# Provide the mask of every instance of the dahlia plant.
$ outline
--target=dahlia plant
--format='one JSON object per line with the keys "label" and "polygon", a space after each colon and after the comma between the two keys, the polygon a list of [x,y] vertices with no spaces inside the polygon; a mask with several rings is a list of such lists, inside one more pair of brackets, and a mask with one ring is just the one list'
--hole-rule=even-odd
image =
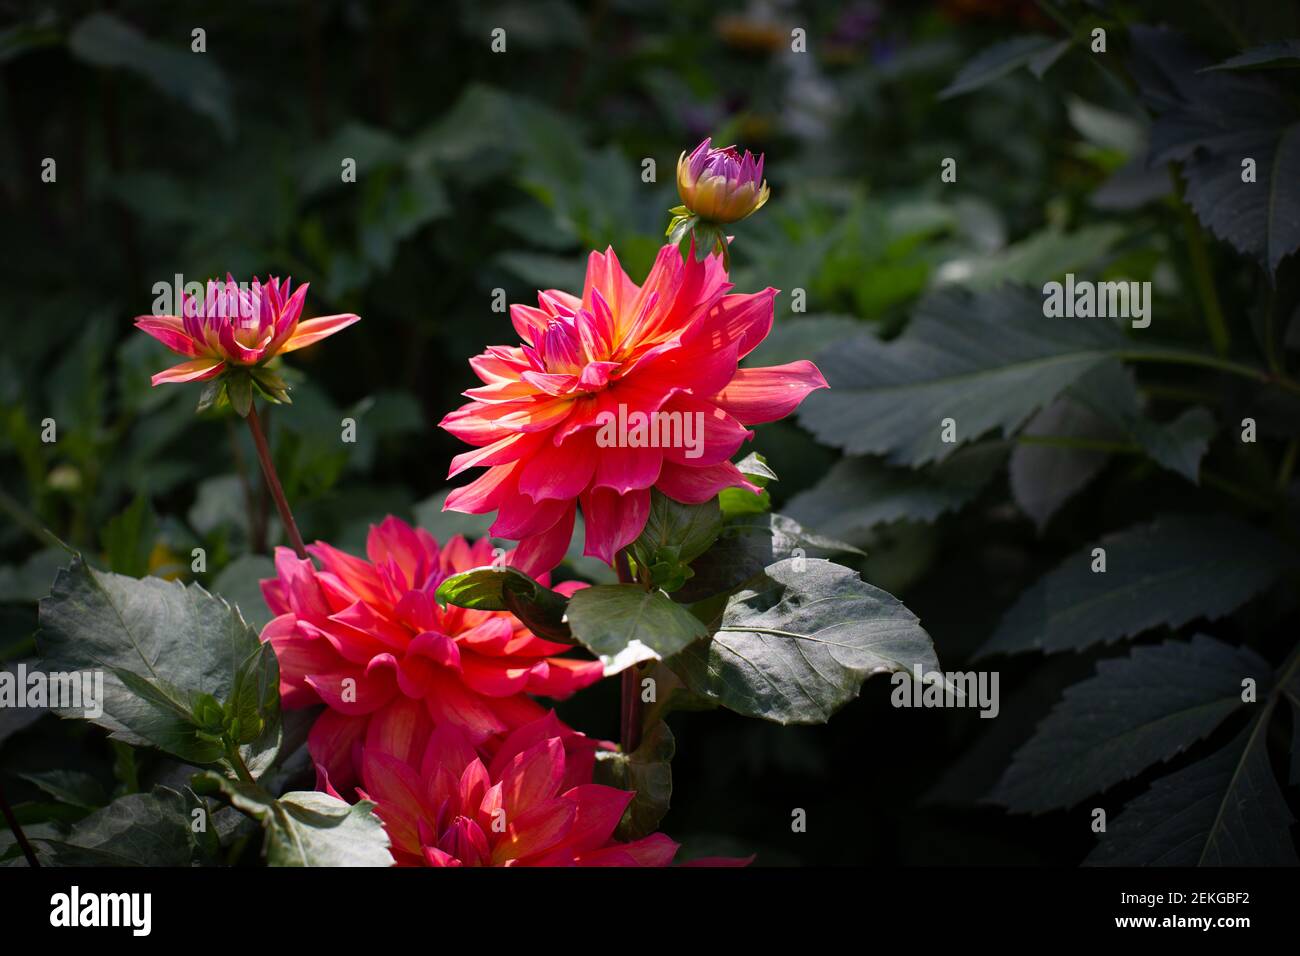
{"label": "dahlia plant", "polygon": [[[930,640],[906,607],[822,555],[853,550],[770,512],[766,486],[777,474],[759,453],[738,458],[754,427],[784,417],[827,381],[807,359],[767,368],[743,364],[774,326],[777,289],[732,291],[723,225],[745,219],[768,200],[762,156],[710,148],[707,139],[678,166],[683,205],[644,282],[628,277],[613,248],[590,253],[582,291],[547,290],[509,311],[520,343],[489,348],[469,363],[481,383],[440,425],[473,448],[451,461],[450,476],[485,469],[446,497],[446,509],[493,517],[488,538],[437,538],[391,515],[370,530],[362,557],[321,541],[305,546],[279,481],[254,397],[287,402],[287,386],[273,368],[283,354],[320,340],[359,320],[350,314],[300,321],[308,288],[283,281],[209,283],[205,299],[185,298],[177,316],[141,316],[136,325],[187,360],[154,376],[153,383],[206,381],[201,408],[230,407],[247,421],[291,548],[278,547],[261,595],[273,616],[257,636],[236,609],[197,586],[102,573],[78,558],[59,577],[42,610],[41,648],[50,666],[107,669],[104,708],[90,717],[133,743],[150,743],[202,770],[185,790],[157,789],[146,811],[180,824],[175,846],[193,862],[212,862],[221,847],[190,826],[220,799],[263,824],[267,861],[282,865],[664,866],[675,860],[679,845],[657,829],[669,806],[674,739],[664,718],[674,709],[719,707],[782,723],[823,723],[874,673],[937,668]],[[562,700],[611,675],[621,675],[620,741],[606,743],[569,726],[537,698]],[[610,565],[616,584],[575,581],[568,562],[580,512],[582,553]],[[317,790],[284,793],[298,736]],[[694,861],[745,865],[747,858]],[[67,852],[46,840],[42,853]]]}

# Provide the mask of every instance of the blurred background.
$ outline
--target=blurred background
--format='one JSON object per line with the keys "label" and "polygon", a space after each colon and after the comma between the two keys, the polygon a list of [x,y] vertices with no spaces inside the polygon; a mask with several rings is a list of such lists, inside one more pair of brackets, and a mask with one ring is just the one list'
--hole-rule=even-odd
{"label": "blurred background", "polygon": [[[245,433],[226,413],[195,416],[198,387],[148,385],[170,356],[130,322],[153,307],[155,282],[274,274],[312,283],[305,316],[356,311],[363,323],[290,359],[294,404],[268,414],[276,460],[305,537],[360,552],[367,526],[390,512],[442,534],[481,533],[485,524],[440,512],[449,457],[464,449],[434,426],[473,382],[466,360],[487,345],[516,342],[507,316],[491,309],[494,289],[531,304],[539,287],[579,290],[587,251],[613,245],[634,280],[643,279],[676,202],[675,160],[705,137],[766,153],[772,201],[735,231],[733,280],[738,291],[779,287],[776,332],[751,361],[762,366],[811,356],[862,325],[895,335],[922,294],[944,284],[1040,283],[1071,270],[1153,281],[1165,315],[1194,314],[1169,245],[1168,175],[1120,174],[1143,148],[1143,120],[1106,72],[1067,58],[1045,80],[1017,68],[974,96],[938,97],[974,53],[1018,33],[1058,34],[1061,26],[1037,5],[1013,0],[686,3],[458,2],[0,2],[0,506],[0,656],[10,663],[33,654],[36,605],[65,556],[39,538],[42,525],[117,572],[196,578],[265,621],[255,585],[280,534]],[[895,711],[882,677],[824,727],[778,727],[720,712],[673,715],[678,747],[672,809],[660,827],[694,852],[757,853],[761,863],[1078,863],[1092,837],[1065,814],[1017,818],[979,802],[1062,686],[1090,672],[1085,656],[1010,665],[1003,673],[1004,721],[980,721],[975,711]],[[879,524],[862,531],[864,577],[898,595],[920,616],[949,668],[984,641],[1014,595],[1071,548],[1078,527],[1113,526],[1137,505],[1104,477],[1041,534],[998,477],[957,513]],[[97,728],[0,712],[0,760],[29,819],[74,812],[20,774],[88,764],[106,793],[123,771]],[[822,479],[838,456],[790,421],[761,426],[755,443],[782,479],[772,489],[777,511]],[[607,681],[559,709],[564,719],[591,734],[617,737],[617,681]],[[1141,12],[1214,44],[1221,25],[1178,2],[1146,2]],[[1179,496],[1178,477],[1154,477],[1143,494]],[[959,159],[958,182],[940,182],[942,158]],[[358,421],[356,444],[339,442],[342,418]],[[191,575],[189,553],[206,548],[207,572]],[[807,809],[807,833],[791,832],[792,809]],[[791,313],[792,289],[806,290],[807,313]],[[56,420],[58,443],[41,442],[43,419]],[[807,52],[791,51],[792,29],[806,30]],[[493,29],[505,29],[506,52],[491,51]],[[656,161],[656,182],[642,182],[643,159]],[[341,161],[351,158],[357,181],[342,182]],[[56,181],[42,181],[44,159],[55,159]],[[1056,72],[1069,78],[1069,96],[1050,84]],[[600,573],[576,559],[568,574]]]}

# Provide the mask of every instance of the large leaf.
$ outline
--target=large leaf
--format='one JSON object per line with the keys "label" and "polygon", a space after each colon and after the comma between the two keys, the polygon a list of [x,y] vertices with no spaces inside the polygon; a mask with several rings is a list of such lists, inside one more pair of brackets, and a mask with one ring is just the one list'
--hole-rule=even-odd
{"label": "large leaf", "polygon": [[[1186,198],[1205,227],[1244,253],[1257,257],[1264,267],[1275,272],[1282,258],[1300,248],[1300,111],[1292,96],[1266,74],[1204,70],[1212,63],[1169,30],[1137,26],[1131,31],[1134,53],[1131,68],[1145,101],[1155,115],[1151,133],[1150,165],[1179,161],[1186,181]],[[1242,161],[1247,158],[1255,160],[1256,181],[1243,183]]]}
{"label": "large leaf", "polygon": [[[1025,591],[1003,618],[981,655],[1039,650],[1050,653],[1117,641],[1159,626],[1177,628],[1197,618],[1215,619],[1228,613],[1271,584],[1296,557],[1273,537],[1227,516],[1168,516],[1106,536],[1080,550]],[[1105,549],[1106,571],[1092,572],[1094,547]]]}
{"label": "large leaf", "polygon": [[259,633],[271,619],[272,615],[261,592],[260,581],[276,577],[275,565],[268,556],[255,554],[245,554],[236,558],[223,568],[212,582],[211,589],[213,593],[219,595],[236,608],[247,623]]}
{"label": "large leaf", "polygon": [[1291,68],[1300,68],[1300,39],[1289,39],[1254,47],[1213,66],[1204,68],[1205,71]]}
{"label": "large leaf", "polygon": [[710,640],[688,648],[671,662],[691,690],[741,714],[782,723],[821,723],[858,694],[861,684],[872,674],[937,670],[938,663],[931,640],[914,614],[893,596],[861,580],[855,571],[822,559],[780,560],[728,601],[721,626]]}
{"label": "large leaf", "polygon": [[168,46],[149,39],[120,18],[106,13],[94,13],[78,23],[69,34],[68,43],[73,55],[96,66],[123,68],[140,74],[160,89],[195,110],[212,118],[226,141],[233,139],[235,124],[230,89],[225,77],[210,56]]}
{"label": "large leaf", "polygon": [[1090,441],[1114,440],[1118,435],[1113,425],[1101,419],[1067,395],[1062,395],[1032,418],[1025,427],[1022,442],[1013,449],[1009,465],[1010,486],[1015,503],[1032,519],[1041,532],[1058,509],[1092,480],[1106,465],[1109,454],[1092,448],[1033,443],[1030,439],[1062,438],[1084,444]]}
{"label": "large leaf", "polygon": [[1237,649],[1200,634],[1189,643],[1173,641],[1134,649],[1129,657],[1099,661],[1096,676],[1067,689],[1061,702],[1039,726],[1031,739],[1021,748],[989,799],[1015,812],[1040,812],[1072,806],[1091,794],[1101,792],[1159,762],[1166,761],[1209,734],[1242,704],[1243,678],[1253,678],[1264,689],[1271,680],[1270,666],[1248,649]]}
{"label": "large leaf", "polygon": [[601,660],[608,676],[640,661],[666,659],[709,635],[705,625],[685,608],[658,590],[645,590],[634,584],[596,585],[577,591],[568,604],[568,620],[573,636]]}
{"label": "large leaf", "polygon": [[[957,447],[997,427],[1007,436],[1080,377],[1117,355],[1125,341],[1117,328],[1104,319],[1048,319],[1043,316],[1041,296],[1012,286],[971,294],[948,288],[925,299],[904,334],[888,344],[866,334],[819,355],[819,362],[832,388],[808,396],[798,417],[820,440],[855,454],[882,454],[892,463],[914,466],[948,457]],[[950,417],[955,424],[955,442],[943,441],[943,421]]]}
{"label": "large leaf", "polygon": [[886,465],[876,459],[861,457],[846,457],[837,462],[820,482],[795,496],[786,504],[785,511],[804,526],[835,531],[838,535],[849,537],[878,525],[900,520],[931,522],[945,512],[958,510],[975,498],[987,484],[1005,459],[1005,449],[996,443],[963,449],[945,461],[924,470],[914,470]]}
{"label": "large leaf", "polygon": [[352,805],[323,792],[290,792],[276,799],[259,786],[228,779],[207,772],[201,779],[207,788],[221,790],[235,807],[260,822],[267,833],[263,853],[269,866],[296,867],[348,866],[385,867],[392,865],[388,838],[381,821],[373,812],[374,803],[364,800]]}
{"label": "large leaf", "polygon": [[1254,719],[1233,741],[1214,754],[1155,781],[1149,790],[1126,805],[1100,836],[1100,843],[1085,860],[1085,865],[1140,866],[1295,866],[1299,861],[1289,831],[1293,818],[1272,771],[1265,741],[1267,712]]}
{"label": "large leaf", "polygon": [[128,794],[77,822],[63,840],[33,840],[43,865],[67,866],[189,866],[211,856],[216,850],[216,833],[207,814],[207,807],[188,789],[181,792],[160,786],[149,793]]}
{"label": "large leaf", "polygon": [[[273,758],[280,735],[277,661],[234,609],[196,584],[187,586],[154,578],[140,580],[90,569],[79,556],[56,577],[49,596],[40,603],[38,645],[45,671],[103,672],[103,714],[93,719],[130,743],[151,743],[189,762],[208,763],[220,759],[224,748],[210,736],[230,729],[230,721],[241,715],[242,730],[236,732],[243,758],[255,774]],[[255,739],[249,739],[250,714],[262,722]],[[65,716],[83,716],[76,710]]]}
{"label": "large leaf", "polygon": [[654,585],[670,592],[679,588],[692,573],[687,565],[704,552],[715,542],[723,526],[723,513],[717,498],[695,505],[684,504],[673,500],[655,489],[652,493],[650,510],[644,529],[629,549],[639,567],[647,570]]}

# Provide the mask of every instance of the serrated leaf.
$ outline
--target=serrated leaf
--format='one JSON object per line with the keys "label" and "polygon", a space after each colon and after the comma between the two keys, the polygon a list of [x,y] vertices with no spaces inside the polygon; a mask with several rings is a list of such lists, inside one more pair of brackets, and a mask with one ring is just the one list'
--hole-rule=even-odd
{"label": "serrated leaf", "polygon": [[[1105,467],[1110,455],[1106,451],[1032,443],[1023,441],[1012,450],[1009,466],[1010,486],[1013,498],[1022,511],[1032,519],[1041,533],[1057,510],[1082,489]],[[1064,394],[1034,415],[1023,431],[1025,437],[1050,436],[1060,438],[1098,440],[1122,438],[1115,428]]]}
{"label": "serrated leaf", "polygon": [[992,478],[1006,458],[1005,449],[997,444],[985,444],[963,449],[948,460],[926,469],[914,470],[889,466],[877,459],[861,457],[846,457],[837,462],[820,482],[790,499],[785,510],[802,525],[814,528],[834,529],[839,535],[852,536],[879,525],[901,520],[931,522],[944,513],[957,510],[973,500]]}
{"label": "serrated leaf", "polygon": [[[1281,260],[1300,246],[1300,111],[1286,90],[1263,73],[1204,72],[1212,64],[1176,34],[1164,29],[1136,26],[1132,30],[1133,56],[1131,68],[1145,102],[1155,115],[1151,133],[1150,166],[1180,160],[1186,184],[1186,198],[1200,220],[1210,231],[1243,253],[1256,257],[1269,272],[1275,272]],[[1243,159],[1255,160],[1255,181],[1243,182]]]}
{"label": "serrated leaf", "polygon": [[[1197,618],[1215,619],[1228,613],[1270,585],[1295,558],[1294,554],[1270,535],[1229,517],[1214,515],[1161,516],[1154,521],[1105,536],[1080,550],[1025,591],[1003,618],[991,640],[979,651],[979,656],[1037,650],[1049,653],[1083,648],[1128,638],[1160,625],[1175,629]],[[1105,550],[1106,572],[1092,572],[1094,547]]]}
{"label": "serrated leaf", "polygon": [[263,852],[269,866],[277,867],[306,867],[343,866],[389,867],[393,861],[388,851],[389,841],[380,819],[372,812],[375,804],[364,799],[352,805],[323,792],[290,792],[276,799],[259,786],[229,779],[207,772],[201,779],[208,787],[221,789],[237,808],[260,822],[267,834]]}
{"label": "serrated leaf", "polygon": [[604,663],[606,675],[611,675],[641,661],[666,659],[709,635],[706,626],[685,608],[658,590],[647,591],[634,584],[596,585],[577,591],[569,602],[568,621],[574,637]]}
{"label": "serrated leaf", "polygon": [[758,578],[728,601],[721,627],[710,640],[688,648],[670,662],[691,690],[743,715],[782,723],[821,723],[858,694],[861,685],[870,675],[921,668],[925,674],[939,667],[933,645],[916,616],[893,596],[863,581],[855,571],[821,559],[787,559],[772,565]]}
{"label": "serrated leaf", "polygon": [[1134,648],[1130,656],[1099,661],[1096,676],[1068,688],[1062,700],[1038,727],[1033,737],[1019,750],[989,799],[1014,812],[1040,813],[1077,804],[1091,794],[1102,792],[1153,765],[1170,759],[1209,734],[1242,705],[1242,680],[1252,677],[1263,691],[1272,680],[1269,665],[1248,649],[1237,649],[1200,634],[1189,643],[1174,641]]}
{"label": "serrated leaf", "polygon": [[[90,569],[79,556],[57,575],[49,596],[40,602],[38,644],[46,671],[104,671],[102,716],[91,718],[131,744],[152,743],[185,760],[205,762],[216,759],[212,744],[195,735],[206,723],[193,709],[203,694],[222,702],[231,700],[242,665],[263,645],[234,609],[196,584],[187,586],[154,578],[140,580]],[[278,671],[273,653],[262,656],[260,679],[267,688],[263,731],[256,743],[240,748],[253,773],[273,759],[279,738]],[[77,710],[65,716],[86,716]]]}
{"label": "serrated leaf", "polygon": [[[1105,320],[1045,319],[1040,298],[1024,289],[1005,287],[972,295],[951,288],[931,295],[921,304],[904,334],[887,344],[870,335],[852,339],[818,357],[831,388],[811,394],[800,408],[799,419],[819,440],[854,454],[881,454],[891,463],[915,466],[944,459],[960,446],[996,429],[1009,436],[1033,414],[1085,374],[1117,356],[1125,342],[1118,329]],[[955,442],[943,441],[943,421],[950,417],[955,423]]]}
{"label": "serrated leaf", "polygon": [[206,806],[190,790],[179,791],[159,786],[150,793],[128,794],[77,822],[63,840],[32,840],[44,865],[69,866],[190,866],[215,852],[216,834],[208,819],[206,832],[195,832],[193,811],[199,810],[206,815]]}
{"label": "serrated leaf", "polygon": [[1087,857],[1084,865],[1137,866],[1293,866],[1299,863],[1289,831],[1293,818],[1271,768],[1265,740],[1265,713],[1251,722],[1233,741],[1212,755],[1155,781],[1148,791],[1127,804],[1109,824],[1097,847]]}
{"label": "serrated leaf", "polygon": [[1202,71],[1239,70],[1285,68],[1300,68],[1300,39],[1289,39],[1254,47],[1212,66],[1204,67]]}

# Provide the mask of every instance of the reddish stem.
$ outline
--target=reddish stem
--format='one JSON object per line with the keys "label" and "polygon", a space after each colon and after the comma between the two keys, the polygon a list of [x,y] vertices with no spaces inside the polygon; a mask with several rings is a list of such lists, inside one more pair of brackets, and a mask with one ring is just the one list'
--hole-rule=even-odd
{"label": "reddish stem", "polygon": [[283,526],[296,555],[302,559],[307,559],[308,555],[278,477],[254,401],[246,417],[267,484],[276,503]]}

